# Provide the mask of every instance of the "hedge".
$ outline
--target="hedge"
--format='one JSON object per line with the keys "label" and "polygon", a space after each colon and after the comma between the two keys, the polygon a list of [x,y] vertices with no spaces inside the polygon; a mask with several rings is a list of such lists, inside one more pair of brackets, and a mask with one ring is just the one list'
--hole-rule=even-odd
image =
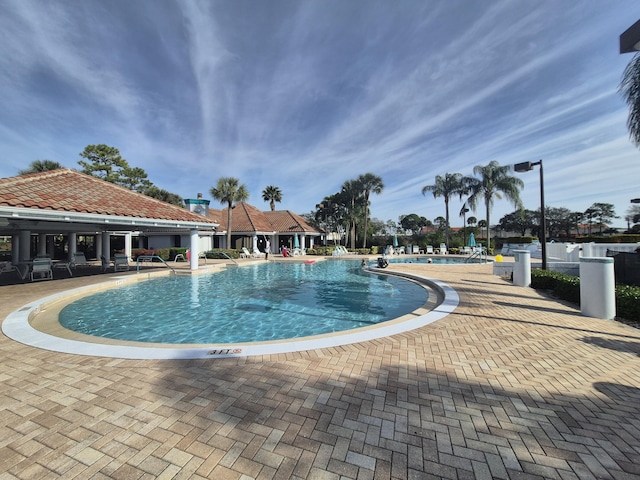
{"label": "hedge", "polygon": [[[540,290],[550,290],[559,298],[580,305],[580,278],[574,276],[546,270],[535,269],[531,271],[531,287]],[[631,321],[640,321],[640,287],[624,285],[617,285],[615,288],[616,306],[616,315],[621,318]]]}

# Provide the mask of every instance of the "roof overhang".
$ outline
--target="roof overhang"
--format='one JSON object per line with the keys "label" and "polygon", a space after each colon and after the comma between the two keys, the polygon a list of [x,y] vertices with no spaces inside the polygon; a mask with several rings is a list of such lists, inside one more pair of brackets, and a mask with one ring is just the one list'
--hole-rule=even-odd
{"label": "roof overhang", "polygon": [[635,23],[624,32],[620,36],[620,54],[637,52],[640,51],[640,20]]}
{"label": "roof overhang", "polygon": [[2,206],[0,210],[0,230],[12,229],[11,225],[15,225],[19,230],[21,225],[27,225],[31,224],[38,228],[39,222],[46,222],[55,224],[58,230],[64,230],[66,225],[68,230],[74,231],[88,228],[105,231],[122,230],[136,230],[140,231],[158,229],[183,229],[214,230],[219,224],[210,222],[199,222],[133,217],[118,216],[73,212],[17,207],[10,207]]}

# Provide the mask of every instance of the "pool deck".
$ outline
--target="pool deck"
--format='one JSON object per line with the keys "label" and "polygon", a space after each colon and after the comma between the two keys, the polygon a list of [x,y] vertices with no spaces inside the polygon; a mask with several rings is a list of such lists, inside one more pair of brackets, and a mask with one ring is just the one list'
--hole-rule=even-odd
{"label": "pool deck", "polygon": [[[188,360],[127,360],[83,356],[39,350],[0,336],[0,392],[0,479],[158,479],[415,479],[422,478],[472,479],[640,479],[640,330],[619,323],[585,317],[573,306],[493,276],[491,265],[393,264],[389,269],[413,272],[443,281],[459,292],[460,304],[452,314],[420,329],[372,341],[325,349],[256,357]],[[0,285],[0,319],[29,302],[55,293],[105,279],[98,275],[41,282]]]}

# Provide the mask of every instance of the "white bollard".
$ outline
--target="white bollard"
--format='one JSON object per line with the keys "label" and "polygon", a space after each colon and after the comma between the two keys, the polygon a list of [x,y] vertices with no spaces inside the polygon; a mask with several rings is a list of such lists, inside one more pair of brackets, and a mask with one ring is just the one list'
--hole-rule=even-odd
{"label": "white bollard", "polygon": [[526,250],[516,250],[513,252],[515,260],[513,268],[513,283],[517,286],[529,287],[531,283],[531,272],[530,251]]}
{"label": "white bollard", "polygon": [[615,302],[615,288],[614,259],[611,257],[582,257],[580,260],[580,293],[581,313],[586,316],[597,318],[610,320],[614,318],[616,313]]}

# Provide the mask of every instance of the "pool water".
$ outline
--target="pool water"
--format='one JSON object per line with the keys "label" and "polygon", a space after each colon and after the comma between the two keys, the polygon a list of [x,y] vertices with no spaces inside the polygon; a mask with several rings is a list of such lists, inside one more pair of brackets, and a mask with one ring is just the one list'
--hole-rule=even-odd
{"label": "pool water", "polygon": [[331,260],[312,264],[296,263],[270,263],[228,269],[211,275],[173,276],[159,278],[105,291],[78,300],[61,309],[59,320],[63,327],[85,334],[121,340],[177,344],[254,342],[295,338],[348,330],[373,325],[399,317],[424,305],[429,297],[426,289],[414,282],[386,274],[364,272],[359,262]]}

